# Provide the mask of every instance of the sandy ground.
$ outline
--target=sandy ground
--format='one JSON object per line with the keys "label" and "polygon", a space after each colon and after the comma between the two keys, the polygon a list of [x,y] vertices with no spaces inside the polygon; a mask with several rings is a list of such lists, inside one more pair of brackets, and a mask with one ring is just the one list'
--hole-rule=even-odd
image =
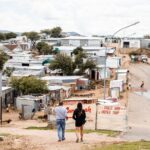
{"label": "sandy ground", "polygon": [[7,150],[8,145],[7,144],[7,143],[11,143],[10,144],[9,148],[13,148],[17,146],[17,148],[14,150],[23,150],[27,148],[28,146],[28,150],[70,150],[83,149],[88,147],[89,148],[92,146],[105,142],[113,142],[120,141],[122,140],[118,137],[114,138],[112,137],[108,137],[105,135],[96,134],[96,133],[85,134],[84,139],[85,139],[83,143],[75,143],[76,137],[74,132],[66,132],[66,141],[62,142],[57,142],[57,132],[54,130],[29,130],[25,129],[25,128],[33,126],[42,126],[42,127],[47,125],[47,123],[40,123],[34,120],[31,120],[27,121],[23,121],[25,122],[20,121],[16,121],[11,123],[11,124],[6,126],[6,125],[0,128],[0,134],[7,134],[5,133],[12,135],[8,138],[10,139],[6,139],[7,142],[0,142],[0,150]]}

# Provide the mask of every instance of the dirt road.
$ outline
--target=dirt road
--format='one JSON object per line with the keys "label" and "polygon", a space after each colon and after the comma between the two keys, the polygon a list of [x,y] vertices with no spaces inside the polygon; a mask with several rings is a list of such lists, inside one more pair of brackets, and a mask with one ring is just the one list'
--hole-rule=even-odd
{"label": "dirt road", "polygon": [[[20,149],[15,149],[18,150],[23,150],[27,148],[23,146],[25,146],[30,145],[30,149],[28,147],[28,150],[65,150],[69,150],[84,149],[85,147],[88,148],[92,147],[94,145],[99,144],[105,142],[111,142],[120,141],[120,138],[107,137],[106,135],[102,135],[94,133],[87,134],[86,133],[84,139],[86,140],[82,143],[75,143],[75,133],[71,132],[67,132],[66,135],[66,141],[62,142],[57,142],[57,135],[55,130],[51,131],[45,130],[47,131],[41,130],[29,130],[20,128],[6,127],[2,127],[4,128],[0,128],[0,133],[5,133],[17,136],[21,136],[23,137],[19,140],[20,144],[21,142],[27,144],[20,145]],[[0,142],[0,144],[0,149],[2,146]],[[33,146],[33,149],[32,148]]]}
{"label": "dirt road", "polygon": [[[149,115],[150,111],[150,98],[144,96],[144,94],[140,93],[138,94],[140,95],[135,94],[135,92],[129,92],[128,99],[128,122],[129,128],[128,133],[122,138],[129,140],[139,140],[141,139],[150,140],[150,119]],[[133,88],[139,88],[140,85],[142,80],[145,82],[144,88],[147,90],[150,90],[150,65],[139,63],[141,64],[132,64],[129,68],[131,75],[130,81]]]}

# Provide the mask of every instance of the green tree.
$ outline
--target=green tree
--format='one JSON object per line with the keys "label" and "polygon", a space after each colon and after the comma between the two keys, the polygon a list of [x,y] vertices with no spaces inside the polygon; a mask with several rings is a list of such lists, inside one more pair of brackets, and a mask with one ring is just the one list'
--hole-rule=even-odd
{"label": "green tree", "polygon": [[59,38],[62,37],[62,33],[61,35],[62,31],[63,30],[59,27],[55,27],[51,29],[51,37],[55,38]]}
{"label": "green tree", "polygon": [[78,48],[74,49],[72,53],[75,55],[78,55],[79,53],[83,53],[83,48],[81,47],[76,47]]}
{"label": "green tree", "polygon": [[49,29],[48,29],[41,30],[41,33],[44,33],[48,35],[51,35],[51,30]]}
{"label": "green tree", "polygon": [[30,32],[24,32],[20,35],[28,37],[29,33]]}
{"label": "green tree", "polygon": [[19,93],[17,94],[21,94],[21,93],[25,95],[28,94],[46,93],[48,92],[47,86],[45,81],[43,81],[34,77],[23,77],[21,78],[11,78],[10,85]]}
{"label": "green tree", "polygon": [[76,74],[81,75],[83,75],[85,72],[85,70],[90,69],[90,70],[96,68],[96,65],[94,61],[88,59],[84,62],[80,62],[82,63],[78,65],[77,63],[77,67],[79,70],[80,71],[76,72]]}
{"label": "green tree", "polygon": [[26,32],[22,33],[22,35],[28,36],[26,37],[32,41],[37,41],[40,37],[38,33],[34,31],[30,31],[32,32]]}
{"label": "green tree", "polygon": [[73,73],[76,67],[74,62],[72,61],[71,57],[68,56],[64,54],[57,54],[55,60],[52,61],[49,68],[52,70],[58,69],[62,69],[60,70],[62,71],[64,75],[73,75]]}
{"label": "green tree", "polygon": [[8,58],[7,54],[6,54],[2,51],[0,51],[0,72],[3,68],[4,63],[8,60]]}
{"label": "green tree", "polygon": [[85,53],[83,52],[81,52],[76,55],[75,56],[75,63],[80,69],[80,66],[82,66],[84,62],[84,59],[88,58],[87,57]]}
{"label": "green tree", "polygon": [[13,32],[8,32],[10,33],[5,33],[5,35],[6,39],[16,38],[17,36],[17,34]]}
{"label": "green tree", "polygon": [[94,61],[87,59],[88,60],[84,63],[83,68],[84,70],[88,69],[92,69],[96,68],[96,65]]}
{"label": "green tree", "polygon": [[86,54],[82,48],[83,47],[76,47],[78,48],[74,49],[73,53],[75,56],[75,64],[77,69],[78,67],[79,71],[78,70],[77,74],[84,74],[85,70],[88,69],[92,69],[96,67],[96,63],[95,65],[94,61],[88,59]]}
{"label": "green tree", "polygon": [[45,54],[43,55],[52,54],[53,50],[52,46],[50,46],[46,43],[44,42],[41,42],[37,43],[36,47],[38,50],[40,54]]}
{"label": "green tree", "polygon": [[0,33],[0,41],[5,40],[5,35],[2,33]]}
{"label": "green tree", "polygon": [[[49,68],[52,70],[58,69],[62,69],[60,70],[62,71],[64,75],[73,75],[75,70],[75,69],[79,69],[78,70],[75,74],[81,75],[84,74],[85,70],[88,69],[92,69],[96,67],[96,63],[95,65],[94,61],[89,60],[86,56],[84,52],[83,54],[82,52],[77,55],[75,55],[75,61],[72,60],[72,58],[64,54],[57,54],[55,60],[52,61]],[[85,62],[84,60],[85,58]]]}
{"label": "green tree", "polygon": [[3,74],[9,77],[10,77],[12,73],[14,70],[14,68],[6,68],[3,72]]}

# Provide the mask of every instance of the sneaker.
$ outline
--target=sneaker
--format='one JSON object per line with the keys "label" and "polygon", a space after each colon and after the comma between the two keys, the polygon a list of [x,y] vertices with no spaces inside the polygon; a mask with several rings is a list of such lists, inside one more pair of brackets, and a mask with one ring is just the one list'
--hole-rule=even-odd
{"label": "sneaker", "polygon": [[64,141],[66,139],[64,138],[61,140]]}
{"label": "sneaker", "polygon": [[79,141],[79,139],[77,139],[76,142],[77,144]]}
{"label": "sneaker", "polygon": [[58,140],[58,142],[61,142],[61,140]]}

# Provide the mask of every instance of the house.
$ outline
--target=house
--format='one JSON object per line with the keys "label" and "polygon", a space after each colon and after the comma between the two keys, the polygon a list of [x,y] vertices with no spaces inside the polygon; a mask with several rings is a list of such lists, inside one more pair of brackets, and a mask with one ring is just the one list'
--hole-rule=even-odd
{"label": "house", "polygon": [[150,39],[141,39],[141,48],[150,49]]}
{"label": "house", "polygon": [[63,38],[44,38],[46,39],[42,39],[38,42],[42,41],[40,42],[45,42],[50,45],[53,46],[60,46],[61,44],[61,39]]}
{"label": "house", "polygon": [[16,78],[23,77],[27,77],[32,76],[36,77],[40,78],[38,77],[43,77],[45,75],[45,71],[43,70],[20,70],[16,71],[13,71],[11,75],[11,77],[18,77]]}
{"label": "house", "polygon": [[121,57],[108,57],[106,61],[106,65],[108,68],[115,69],[119,68],[121,65]]}
{"label": "house", "polygon": [[14,105],[15,101],[14,98],[15,94],[14,96],[14,92],[13,88],[9,87],[6,87],[2,86],[2,105],[5,109],[8,105],[9,104]]}
{"label": "house", "polygon": [[9,77],[2,75],[2,86],[6,87],[7,86]]}
{"label": "house", "polygon": [[28,52],[21,52],[23,53],[10,54],[11,59],[10,59],[5,63],[4,68],[8,68],[6,67],[12,68],[12,67],[14,68],[18,66],[43,66],[50,63],[50,60],[51,62],[54,58],[54,56],[52,55],[41,55],[34,57],[31,56],[33,55]]}
{"label": "house", "polygon": [[[106,50],[106,47],[94,46],[83,46],[82,48],[87,55],[90,56],[96,56],[105,55],[105,50],[106,52],[106,54],[109,55],[113,55],[116,49],[114,48],[107,48]],[[54,46],[53,48],[61,53],[65,54],[69,56],[73,56],[72,55],[73,50],[77,48],[76,46]]]}
{"label": "house", "polygon": [[16,53],[10,53],[9,55],[11,59],[20,60],[27,60],[32,59],[32,54],[30,52],[26,51],[22,52]]}
{"label": "house", "polygon": [[17,44],[13,43],[11,44],[4,44],[3,47],[5,51],[14,52],[20,52],[29,50],[30,48],[28,44],[28,43]]}
{"label": "house", "polygon": [[49,95],[50,93],[50,99],[53,100],[59,101],[63,99],[68,98],[70,97],[72,93],[71,92],[71,87],[64,86],[58,85],[48,85]]}
{"label": "house", "polygon": [[127,83],[128,79],[128,70],[126,69],[120,69],[116,70],[116,79],[119,80],[123,80],[123,83]]}
{"label": "house", "polygon": [[86,79],[81,76],[44,76],[46,77],[42,77],[41,80],[43,80],[47,82],[47,84],[50,89],[49,89],[50,91],[52,87],[52,89],[58,88],[57,93],[58,97],[62,97],[60,95],[60,89],[63,89],[64,91],[69,90],[70,93],[69,96],[76,90],[81,88],[81,86],[83,90],[83,88],[87,88],[88,84],[88,79]]}
{"label": "house", "polygon": [[14,66],[16,65],[12,66],[14,65],[10,65],[5,68],[11,68],[12,70],[12,74],[10,74],[14,77],[26,77],[30,76],[41,77],[45,76],[46,72],[47,72],[47,68],[44,66],[28,66],[30,67],[26,66]]}
{"label": "house", "polygon": [[96,69],[92,69],[90,72],[90,79],[95,80],[101,80],[106,79],[110,79],[111,75],[111,71],[107,66],[105,70],[105,66],[103,65],[97,65],[97,68]]}
{"label": "house", "polygon": [[[20,76],[21,74],[23,75],[23,73],[28,76],[30,75],[39,76],[39,77],[43,76],[47,73],[49,72],[48,64],[49,64],[52,59],[53,61],[53,56],[46,55],[46,56],[41,55],[36,57],[32,57],[32,55],[27,53],[28,54],[24,53],[20,53],[16,54],[11,54],[12,59],[9,59],[4,65],[4,69],[10,68],[13,71],[22,71],[22,73],[20,72]],[[18,72],[13,73],[16,74],[18,74]]]}
{"label": "house", "polygon": [[79,79],[83,77],[81,76],[47,76],[43,77],[40,79],[46,81],[48,85],[52,84],[53,82],[58,83],[66,84],[76,82],[78,78]]}
{"label": "house", "polygon": [[80,78],[82,79],[78,79],[77,82],[77,90],[87,89],[89,84],[89,80],[86,78]]}
{"label": "house", "polygon": [[120,88],[118,87],[114,87],[110,89],[110,95],[113,99],[114,98],[118,99],[120,96]]}
{"label": "house", "polygon": [[111,80],[110,83],[110,89],[115,88],[119,88],[119,91],[122,92],[123,92],[124,88],[124,85],[123,80]]}
{"label": "house", "polygon": [[105,41],[105,40],[104,38],[96,37],[91,37],[75,36],[69,36],[71,37],[62,38],[61,41],[61,46],[71,46],[80,47],[84,47],[88,46],[91,47],[89,46],[94,47],[102,47],[102,46]]}
{"label": "house", "polygon": [[108,49],[105,48],[101,49],[98,51],[89,51],[85,53],[88,55],[89,60],[93,60],[96,64],[97,65],[105,65],[106,57],[109,56],[108,59],[110,57],[114,57],[113,54],[114,56],[115,49],[113,48],[106,48]]}
{"label": "house", "polygon": [[39,109],[40,99],[37,99],[36,97],[29,95],[24,95],[26,96],[21,96],[16,98],[16,106],[17,110],[22,110],[22,106],[25,105],[31,106],[31,109],[36,109],[36,111]]}
{"label": "house", "polygon": [[141,39],[121,39],[121,48],[140,48],[141,47],[140,40]]}
{"label": "house", "polygon": [[32,119],[32,117],[34,113],[35,112],[39,110],[40,110],[41,103],[41,99],[39,99],[34,96],[28,95],[23,96],[17,97],[16,102],[16,107],[18,111],[22,114],[22,118],[25,119]]}

